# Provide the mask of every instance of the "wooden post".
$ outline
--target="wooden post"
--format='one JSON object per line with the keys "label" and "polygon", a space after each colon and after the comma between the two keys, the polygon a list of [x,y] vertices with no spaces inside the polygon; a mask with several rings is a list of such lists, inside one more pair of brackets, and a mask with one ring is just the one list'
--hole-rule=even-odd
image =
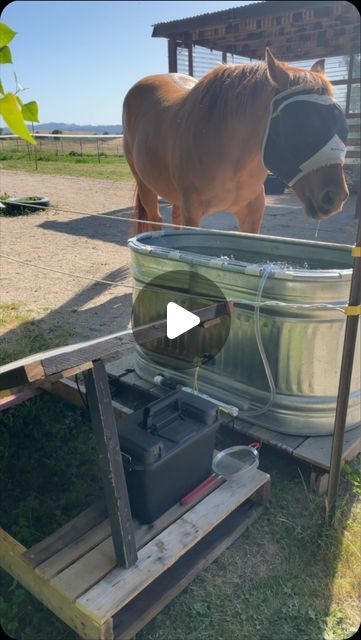
{"label": "wooden post", "polygon": [[340,475],[342,454],[345,426],[347,414],[354,357],[359,319],[359,314],[357,310],[361,303],[361,210],[359,206],[358,215],[358,227],[355,247],[356,247],[352,274],[348,309],[354,309],[354,314],[347,315],[340,375],[335,420],[333,439],[332,444],[328,490],[326,502],[326,520],[329,525],[334,519],[336,507],[336,499]]}
{"label": "wooden post", "polygon": [[187,45],[188,53],[188,73],[191,77],[192,76],[194,75],[193,62],[193,47],[192,43],[191,43]]}
{"label": "wooden post", "polygon": [[103,360],[94,360],[93,368],[84,373],[84,378],[88,404],[91,420],[95,435],[101,471],[112,534],[115,553],[118,564],[127,568],[135,564],[137,556],[133,526],[124,471],[110,392],[108,378]]}
{"label": "wooden post", "polygon": [[99,145],[99,141],[97,138],[96,143],[97,147],[97,151],[98,163],[100,163]]}
{"label": "wooden post", "polygon": [[346,115],[349,115],[351,96],[352,83],[353,71],[354,55],[352,52],[350,55],[349,63],[348,76],[347,83],[346,102],[345,111]]}
{"label": "wooden post", "polygon": [[175,40],[173,39],[168,39],[168,63],[169,73],[176,73],[178,69],[177,66],[177,45]]}

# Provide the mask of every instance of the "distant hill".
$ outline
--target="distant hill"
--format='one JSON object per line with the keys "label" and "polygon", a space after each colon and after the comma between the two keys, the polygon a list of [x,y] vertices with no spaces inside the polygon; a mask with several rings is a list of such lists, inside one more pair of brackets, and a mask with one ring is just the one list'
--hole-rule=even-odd
{"label": "distant hill", "polygon": [[[72,123],[70,124],[62,122],[50,122],[42,124],[34,124],[34,130],[38,132],[50,132],[54,130],[54,129],[58,129],[64,132],[76,132],[97,133],[102,134],[107,131],[110,134],[122,134],[122,125],[80,125]],[[4,133],[10,131],[6,128],[4,128]],[[28,128],[31,130],[31,127]]]}

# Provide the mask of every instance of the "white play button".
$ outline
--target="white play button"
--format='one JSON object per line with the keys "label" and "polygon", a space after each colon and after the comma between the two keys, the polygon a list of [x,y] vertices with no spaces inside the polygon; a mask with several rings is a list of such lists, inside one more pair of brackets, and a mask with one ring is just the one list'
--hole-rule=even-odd
{"label": "white play button", "polygon": [[199,324],[200,324],[200,318],[196,315],[190,312],[181,306],[173,302],[169,302],[167,305],[167,337],[172,340],[183,334]]}

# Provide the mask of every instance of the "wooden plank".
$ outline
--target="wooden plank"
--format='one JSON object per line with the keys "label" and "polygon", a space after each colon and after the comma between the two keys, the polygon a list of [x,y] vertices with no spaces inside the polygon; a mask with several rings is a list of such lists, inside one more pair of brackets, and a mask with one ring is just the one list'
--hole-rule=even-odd
{"label": "wooden plank", "polygon": [[119,564],[125,567],[130,567],[137,561],[137,556],[132,519],[125,476],[114,414],[107,375],[104,363],[100,359],[93,362],[93,369],[86,372],[84,376],[89,412],[95,436],[101,471],[116,557]]}
{"label": "wooden plank", "polygon": [[[71,380],[65,379],[51,383],[45,382],[40,383],[41,388],[80,408],[84,408],[84,404],[86,396],[84,385],[79,384],[79,390],[76,383]],[[132,410],[118,402],[112,399],[112,404],[115,415],[123,417],[132,413]],[[80,388],[80,394],[78,393]]]}
{"label": "wooden plank", "polygon": [[176,73],[177,71],[177,45],[175,40],[173,39],[168,39],[168,67],[169,73]]}
{"label": "wooden plank", "polygon": [[296,436],[280,433],[264,427],[246,422],[240,419],[236,419],[234,423],[234,429],[240,433],[255,440],[259,440],[264,443],[278,448],[288,453],[292,454],[296,448],[304,442],[306,438],[305,436]]}
{"label": "wooden plank", "polygon": [[310,478],[310,486],[311,490],[315,492],[317,496],[322,496],[327,493],[329,477],[329,473],[318,473],[314,471],[311,471]]}
{"label": "wooden plank", "polygon": [[[42,380],[49,376],[55,380],[56,376],[61,377],[63,372],[76,371],[78,367],[97,359],[109,357],[135,346],[136,342],[145,343],[166,335],[168,321],[164,320],[132,330],[127,330],[101,338],[35,354],[0,367],[0,390],[18,386],[31,382]],[[205,321],[221,316],[233,310],[233,302],[221,302],[193,312],[200,316],[201,324]]]}
{"label": "wooden plank", "polygon": [[[82,596],[76,600],[78,606],[90,610],[103,621],[111,616],[173,564],[202,538],[210,532],[219,522],[225,518],[269,479],[269,475],[257,470],[246,478],[235,477],[227,481],[192,509],[150,542],[139,552],[138,561],[136,565],[127,570],[118,567],[112,571],[102,580]],[[62,584],[62,589],[67,592],[71,585]],[[58,579],[51,582],[56,584]]]}
{"label": "wooden plank", "polygon": [[[331,451],[332,443],[332,436],[314,436],[306,439],[300,446],[295,449],[294,454],[296,457],[318,467],[328,470],[330,466]],[[354,428],[345,432],[342,456],[342,462],[353,459],[361,450],[361,426]]]}
{"label": "wooden plank", "polygon": [[24,390],[13,393],[5,397],[0,399],[0,412],[17,405],[22,403],[27,400],[41,394],[42,393],[41,389],[35,388],[29,388]]}
{"label": "wooden plank", "polygon": [[110,619],[102,625],[93,613],[87,612],[85,607],[79,607],[70,601],[67,596],[37,574],[24,558],[26,550],[23,546],[3,530],[0,528],[0,566],[12,576],[41,602],[86,640],[110,640],[114,637]]}
{"label": "wooden plank", "polygon": [[[88,590],[114,568],[117,564],[112,541],[109,521],[107,520],[95,531],[91,530],[83,536],[82,540],[77,539],[74,543],[63,549],[41,565],[36,566],[38,571],[49,580],[59,575],[58,584],[71,584],[71,589],[68,593],[74,600]],[[184,505],[176,504],[151,524],[141,525],[134,520],[134,531],[137,550],[141,548],[197,504],[215,489],[211,488],[190,505]],[[96,538],[100,543],[95,545]],[[263,491],[262,487],[257,491]],[[104,536],[108,531],[108,537]]]}
{"label": "wooden plank", "polygon": [[63,571],[69,566],[104,541],[108,539],[109,550],[113,550],[113,566],[117,565],[111,536],[110,520],[107,518],[71,543],[50,557],[44,562],[40,564],[36,567],[38,573],[49,580]]}
{"label": "wooden plank", "polygon": [[252,506],[247,504],[239,507],[233,512],[187,553],[153,582],[114,616],[114,636],[116,640],[129,640],[152,619],[199,574],[203,571],[245,531],[259,516],[264,509],[259,506]]}
{"label": "wooden plank", "polygon": [[68,545],[72,543],[106,518],[107,514],[105,505],[101,500],[81,513],[45,539],[41,541],[24,552],[24,557],[30,565],[35,567],[49,558]]}
{"label": "wooden plank", "polygon": [[[135,342],[130,330],[124,331],[97,339],[46,351],[35,354],[0,367],[0,390],[25,384],[31,381],[44,379],[48,375],[52,375],[81,364],[99,356],[99,353],[103,357],[117,352],[121,353],[123,348],[127,348],[131,345],[134,346]],[[43,362],[46,366],[41,366]],[[39,369],[36,368],[39,363]]]}

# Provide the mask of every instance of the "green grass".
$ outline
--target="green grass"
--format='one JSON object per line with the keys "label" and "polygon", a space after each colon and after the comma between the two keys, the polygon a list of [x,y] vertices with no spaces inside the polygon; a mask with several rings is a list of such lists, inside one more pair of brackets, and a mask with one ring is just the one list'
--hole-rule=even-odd
{"label": "green grass", "polygon": [[[0,416],[0,470],[2,481],[0,504],[3,528],[26,546],[34,544],[86,508],[102,494],[98,471],[93,434],[88,421],[80,411],[67,406],[61,401],[44,394]],[[46,640],[49,636],[58,640],[74,640],[77,636],[49,612],[5,573],[0,574],[0,619],[2,627],[11,637],[25,640]]]}
{"label": "green grass", "polygon": [[71,332],[71,328],[60,321],[45,330],[43,326],[40,326],[37,320],[39,316],[48,312],[49,308],[45,307],[41,309],[33,309],[20,302],[0,304],[0,333],[5,335],[0,336],[0,365],[5,364],[9,362],[43,350],[57,347],[68,343]]}
{"label": "green grass", "polygon": [[35,166],[34,160],[29,160],[28,154],[21,152],[0,152],[0,169],[5,169],[35,173],[78,176],[83,177],[114,180],[133,181],[133,177],[124,156],[114,157],[102,156],[99,164],[97,156],[91,155],[85,156],[58,156],[53,153],[45,153],[39,154],[38,161],[38,170]]}
{"label": "green grass", "polygon": [[[261,468],[272,474],[272,495],[270,505],[250,529],[226,551],[137,636],[137,640],[275,640],[344,640],[356,630],[360,622],[361,548],[361,475],[359,459],[345,465],[338,504],[335,528],[327,529],[324,523],[324,500],[309,493],[306,482],[306,467],[298,468],[295,462],[263,447],[260,454]],[[87,507],[101,492],[93,435],[86,413],[66,405],[60,400],[45,394],[0,414],[0,472],[2,480],[0,503],[2,527],[28,548]],[[7,574],[0,573],[0,620],[5,632],[19,640],[46,640],[49,636],[59,640],[76,640],[76,634],[59,620]],[[2,330],[20,324],[23,329],[32,325],[39,349],[48,345],[49,338],[43,336],[32,319],[35,311],[16,303],[1,306],[3,318]],[[25,353],[33,350],[33,342],[24,335],[20,349]],[[231,445],[229,433],[220,446]]]}
{"label": "green grass", "polygon": [[[361,510],[359,502],[351,506],[352,484],[343,484],[343,493],[338,508],[337,526],[331,530],[325,529],[323,500],[308,494],[295,468],[272,460],[272,497],[270,506],[257,522],[138,635],[137,640],[288,640],[295,637],[301,640],[343,640],[357,628],[359,611],[358,602],[361,574],[358,551],[361,528]],[[88,506],[101,492],[92,432],[85,414],[64,404],[58,399],[45,395],[12,409],[5,415],[0,413],[0,456],[1,476],[4,480],[1,503],[2,527],[26,546],[32,545]],[[1,575],[0,619],[6,632],[18,640],[43,640],[53,636],[57,640],[77,640],[75,634],[6,574]],[[354,473],[359,476],[355,464]]]}

